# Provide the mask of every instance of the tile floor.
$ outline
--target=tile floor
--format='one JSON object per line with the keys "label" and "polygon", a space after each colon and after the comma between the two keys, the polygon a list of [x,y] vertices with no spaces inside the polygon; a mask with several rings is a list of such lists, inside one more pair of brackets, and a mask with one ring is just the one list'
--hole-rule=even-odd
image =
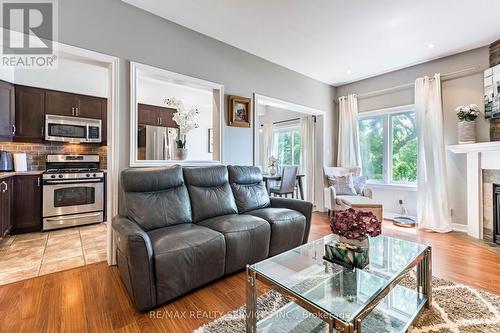
{"label": "tile floor", "polygon": [[93,225],[43,232],[14,235],[6,239],[0,243],[0,285],[85,265],[106,260],[106,224],[102,223]]}

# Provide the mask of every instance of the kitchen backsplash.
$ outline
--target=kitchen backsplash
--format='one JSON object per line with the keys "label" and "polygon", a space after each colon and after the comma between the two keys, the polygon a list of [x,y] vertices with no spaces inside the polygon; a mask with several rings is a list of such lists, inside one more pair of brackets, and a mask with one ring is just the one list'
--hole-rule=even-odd
{"label": "kitchen backsplash", "polygon": [[27,157],[28,171],[46,170],[45,162],[47,154],[96,154],[100,155],[101,165],[101,169],[107,169],[107,146],[101,146],[97,144],[74,144],[51,142],[41,144],[13,142],[0,142],[0,150],[4,150],[13,153],[26,153]]}

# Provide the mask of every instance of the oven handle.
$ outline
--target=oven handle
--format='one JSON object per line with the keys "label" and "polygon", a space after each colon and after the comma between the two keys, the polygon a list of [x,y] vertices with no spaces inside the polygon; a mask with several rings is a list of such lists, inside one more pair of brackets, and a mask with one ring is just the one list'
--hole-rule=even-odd
{"label": "oven handle", "polygon": [[76,179],[74,180],[46,180],[45,182],[48,184],[59,184],[78,183],[92,183],[103,182],[103,179],[82,179],[80,180]]}
{"label": "oven handle", "polygon": [[101,215],[100,211],[99,213],[85,214],[76,216],[74,215],[65,217],[51,218],[47,218],[46,221],[52,221],[52,222],[64,220],[80,219],[85,218],[93,217],[97,217]]}

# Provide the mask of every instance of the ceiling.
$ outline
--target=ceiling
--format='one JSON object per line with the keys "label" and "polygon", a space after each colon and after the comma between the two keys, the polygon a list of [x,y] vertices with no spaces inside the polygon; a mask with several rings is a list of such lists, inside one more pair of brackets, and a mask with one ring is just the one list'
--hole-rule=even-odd
{"label": "ceiling", "polygon": [[500,37],[500,0],[494,0],[360,0],[354,1],[340,0],[128,0],[123,1],[186,27],[328,84],[337,85],[358,80],[488,44]]}

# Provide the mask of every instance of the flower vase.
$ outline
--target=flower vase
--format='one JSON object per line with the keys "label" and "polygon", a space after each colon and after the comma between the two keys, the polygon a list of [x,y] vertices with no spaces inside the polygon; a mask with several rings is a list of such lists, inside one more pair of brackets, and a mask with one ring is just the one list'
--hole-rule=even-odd
{"label": "flower vase", "polygon": [[271,166],[269,170],[270,175],[274,176],[277,172],[276,168],[275,166]]}
{"label": "flower vase", "polygon": [[458,140],[459,144],[463,144],[474,143],[476,142],[476,121],[474,120],[469,121],[465,120],[458,122]]}
{"label": "flower vase", "polygon": [[187,158],[188,150],[185,148],[176,148],[174,151],[174,159],[177,160],[186,160]]}
{"label": "flower vase", "polygon": [[350,269],[357,268],[361,269],[365,267],[369,264],[369,240],[367,236],[356,239],[348,239],[342,236],[339,236],[339,241],[325,244],[325,254],[324,259],[337,264],[341,265]]}

